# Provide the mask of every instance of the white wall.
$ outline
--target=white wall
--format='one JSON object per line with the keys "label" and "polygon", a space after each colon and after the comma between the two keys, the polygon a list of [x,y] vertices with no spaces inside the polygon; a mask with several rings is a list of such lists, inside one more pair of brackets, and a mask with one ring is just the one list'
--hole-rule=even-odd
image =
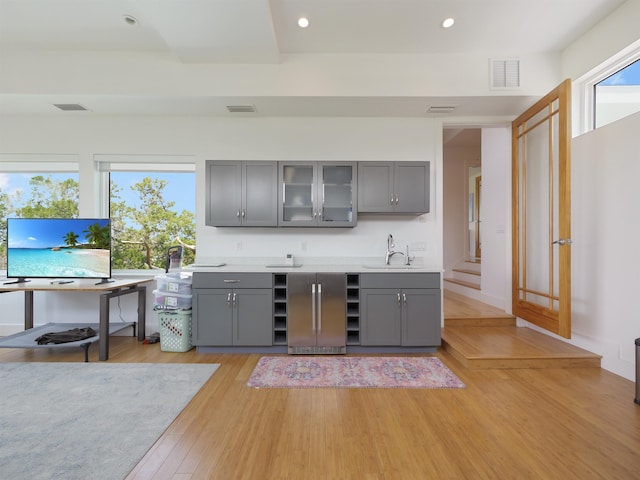
{"label": "white wall", "polygon": [[589,31],[574,42],[561,53],[561,68],[562,78],[578,79],[612,57],[617,56],[629,49],[632,44],[638,44],[639,37],[640,7],[640,0],[628,0],[607,17],[599,22]]}
{"label": "white wall", "polygon": [[197,96],[230,97],[254,96],[267,98],[282,96],[326,98],[329,102],[335,97],[365,97],[370,96],[393,97],[417,96],[432,97],[469,96],[542,95],[558,83],[558,53],[541,54],[523,53],[517,57],[521,60],[521,89],[517,91],[491,91],[489,56],[502,56],[499,51],[491,55],[486,52],[451,54],[282,54],[279,64],[186,64],[169,55],[111,52],[86,52],[78,51],[56,52],[14,52],[2,51],[0,57],[3,73],[0,77],[0,92],[7,94],[68,94],[71,102],[75,95],[115,95],[109,100],[116,105],[124,100],[117,96],[143,93],[152,101],[155,96],[174,96],[187,102]]}
{"label": "white wall", "polygon": [[573,139],[572,151],[572,338],[569,342],[603,356],[602,367],[630,380],[634,380],[635,338],[640,337],[640,316],[637,299],[640,282],[640,261],[637,255],[637,247],[640,236],[640,225],[636,211],[638,202],[638,179],[640,175],[640,153],[638,149],[637,135],[640,130],[640,113],[639,113]]}
{"label": "white wall", "polygon": [[511,265],[510,261],[511,253],[510,249],[511,241],[511,207],[511,132],[510,127],[482,128],[481,138],[482,152],[482,213],[481,234],[482,244],[481,289],[483,296],[487,297],[490,303],[510,311],[510,279]]}
{"label": "white wall", "polygon": [[[441,124],[430,119],[412,118],[256,118],[231,119],[202,117],[190,118],[134,117],[24,117],[0,118],[0,160],[20,154],[76,154],[81,164],[81,188],[90,190],[81,198],[94,198],[96,182],[87,181],[86,172],[93,172],[94,155],[158,154],[191,156],[196,159],[196,193],[197,260],[219,257],[281,257],[289,251],[300,257],[362,257],[383,257],[386,249],[386,236],[393,233],[397,246],[424,244],[425,250],[411,252],[428,265],[442,268],[441,222],[442,206]],[[271,160],[386,161],[431,161],[431,213],[419,216],[361,215],[355,228],[339,229],[215,228],[204,225],[204,175],[206,159],[242,160],[247,159]],[[70,299],[60,294],[36,294],[36,323],[98,320],[97,301],[80,296]],[[3,294],[3,308],[12,296],[16,315],[0,317],[0,326],[9,324],[18,329],[22,321],[21,295]],[[122,309],[127,321],[135,317],[135,309]]]}

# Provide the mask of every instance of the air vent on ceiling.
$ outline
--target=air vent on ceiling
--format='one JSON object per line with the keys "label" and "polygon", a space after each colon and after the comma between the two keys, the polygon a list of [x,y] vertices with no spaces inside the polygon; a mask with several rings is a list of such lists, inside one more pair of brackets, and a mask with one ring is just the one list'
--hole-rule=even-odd
{"label": "air vent on ceiling", "polygon": [[520,88],[520,63],[518,59],[493,59],[490,61],[491,65],[491,89],[515,89]]}
{"label": "air vent on ceiling", "polygon": [[83,106],[79,104],[54,104],[54,106],[63,111],[88,111],[88,109]]}
{"label": "air vent on ceiling", "polygon": [[255,107],[252,105],[238,105],[234,106],[227,106],[227,110],[231,113],[255,113],[256,111]]}
{"label": "air vent on ceiling", "polygon": [[454,111],[456,107],[454,106],[430,106],[428,109],[428,113],[450,113]]}

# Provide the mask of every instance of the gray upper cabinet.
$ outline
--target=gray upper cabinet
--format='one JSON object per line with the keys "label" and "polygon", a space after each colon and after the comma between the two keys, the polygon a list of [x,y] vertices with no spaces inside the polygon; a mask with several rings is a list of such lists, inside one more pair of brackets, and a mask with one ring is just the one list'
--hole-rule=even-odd
{"label": "gray upper cabinet", "polygon": [[360,162],[358,166],[358,211],[370,213],[405,213],[420,214],[429,212],[430,162]]}
{"label": "gray upper cabinet", "polygon": [[278,191],[278,225],[292,227],[353,227],[357,221],[357,168],[355,163],[347,163],[301,162],[297,163],[279,162]]}
{"label": "gray upper cabinet", "polygon": [[277,162],[247,161],[206,161],[206,225],[221,227],[232,226],[253,226],[260,227],[277,226]]}

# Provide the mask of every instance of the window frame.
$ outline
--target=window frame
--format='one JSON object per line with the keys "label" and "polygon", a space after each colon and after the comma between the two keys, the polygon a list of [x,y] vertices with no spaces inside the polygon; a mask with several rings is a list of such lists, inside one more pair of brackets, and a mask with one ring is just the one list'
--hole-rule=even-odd
{"label": "window frame", "polygon": [[[81,176],[79,156],[72,154],[0,154],[0,173],[13,174],[40,174],[44,175],[51,174],[63,174],[67,173],[76,175],[80,185],[81,181]],[[4,265],[0,272],[6,273],[6,265]],[[78,203],[78,212],[81,211],[80,201]]]}
{"label": "window frame", "polygon": [[596,129],[595,106],[595,86],[600,82],[635,62],[640,60],[640,42],[636,42],[590,71],[574,83],[574,128],[573,137],[590,131]]}
{"label": "window frame", "polygon": [[[105,218],[110,216],[110,172],[122,172],[193,173],[196,177],[196,160],[194,155],[115,155],[96,154],[93,159],[96,166],[98,189],[98,195],[97,205],[98,215]],[[113,271],[118,275],[127,274],[144,275],[157,274],[157,271],[151,270],[118,269]],[[194,216],[196,214],[194,205]]]}

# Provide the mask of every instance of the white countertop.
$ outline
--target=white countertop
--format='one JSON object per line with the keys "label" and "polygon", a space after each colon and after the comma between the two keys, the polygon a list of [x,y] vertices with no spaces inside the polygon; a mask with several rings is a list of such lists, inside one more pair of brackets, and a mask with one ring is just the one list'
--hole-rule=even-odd
{"label": "white countertop", "polygon": [[283,258],[217,258],[204,261],[199,261],[192,265],[185,266],[183,270],[193,272],[215,272],[254,273],[265,272],[269,273],[322,272],[357,273],[395,272],[404,273],[442,273],[442,268],[422,264],[422,258],[417,258],[409,265],[404,265],[401,258],[392,260],[391,265],[384,265],[384,259],[374,258],[343,258],[337,257],[317,258],[300,258],[295,260],[295,266],[285,265]]}

